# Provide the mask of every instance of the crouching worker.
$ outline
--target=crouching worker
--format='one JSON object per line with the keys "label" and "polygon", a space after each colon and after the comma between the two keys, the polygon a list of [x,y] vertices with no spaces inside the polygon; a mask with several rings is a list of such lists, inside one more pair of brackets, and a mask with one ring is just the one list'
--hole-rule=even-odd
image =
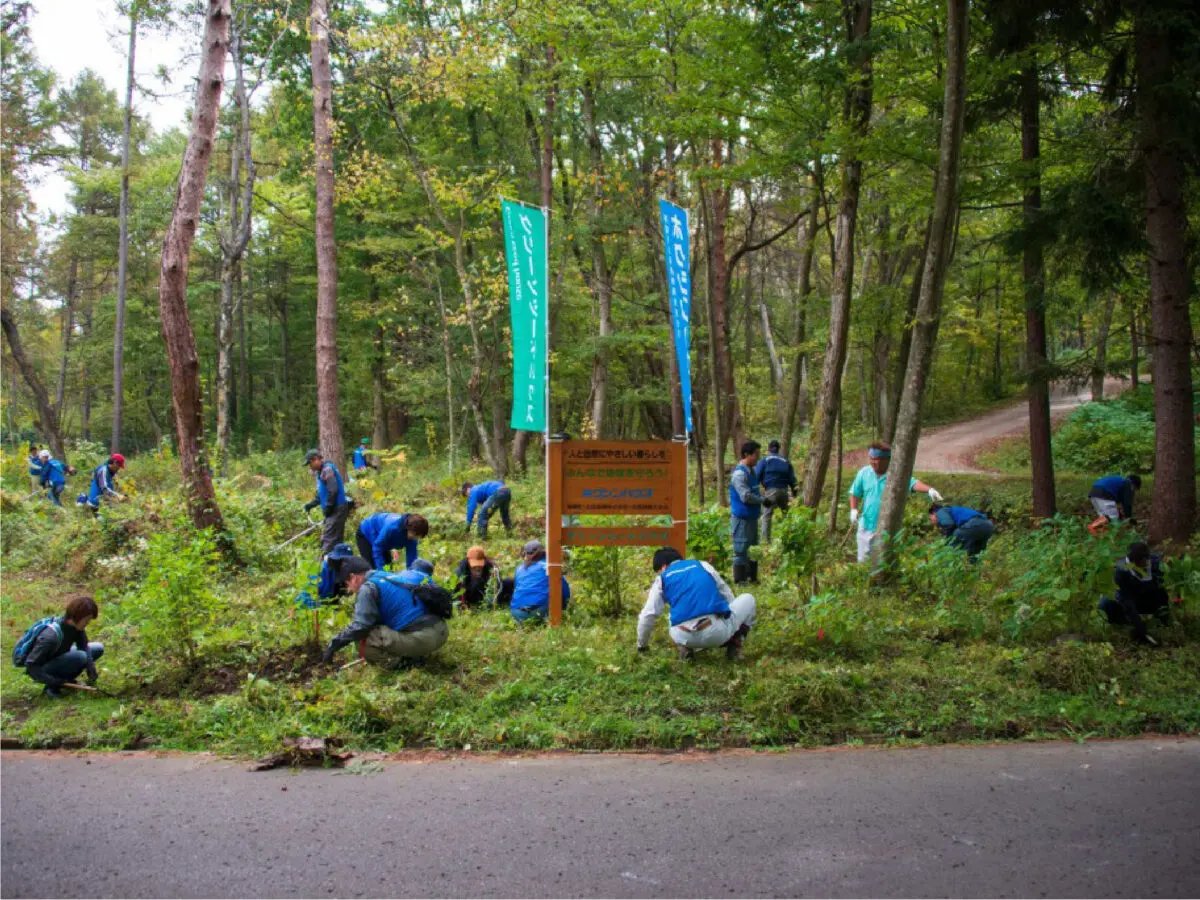
{"label": "crouching worker", "polygon": [[652,564],[657,576],[639,617],[637,632],[638,652],[647,652],[654,625],[666,606],[670,608],[670,636],[683,660],[691,658],[696,650],[724,646],[730,659],[741,659],[744,639],[756,621],[756,599],[747,592],[735,597],[727,584],[707,562],[684,559],[676,549],[667,547],[655,551]]}
{"label": "crouching worker", "polygon": [[[455,570],[456,586],[453,593],[457,601],[468,608],[497,604],[505,593],[499,565],[488,557],[482,546],[473,546],[468,549],[466,557],[459,561]],[[511,600],[511,584],[509,588],[507,600]]]}
{"label": "crouching worker", "polygon": [[1148,635],[1142,615],[1153,615],[1164,625],[1169,619],[1169,606],[1168,595],[1162,583],[1161,556],[1151,553],[1147,544],[1138,542],[1130,545],[1126,558],[1118,562],[1114,568],[1114,579],[1117,589],[1113,598],[1103,595],[1098,607],[1106,616],[1110,624],[1115,626],[1132,625],[1135,641],[1155,646],[1158,642]]}
{"label": "crouching worker", "polygon": [[[522,550],[523,562],[516,568],[512,582],[510,613],[518,623],[531,619],[546,619],[549,615],[549,576],[545,549],[539,540],[531,540],[525,544]],[[562,602],[565,611],[571,595],[569,584],[563,574],[562,579]]]}
{"label": "crouching worker", "polygon": [[323,660],[329,664],[341,648],[358,642],[367,662],[395,669],[411,661],[428,657],[446,643],[449,633],[446,619],[450,617],[452,605],[449,592],[432,582],[433,565],[426,560],[417,560],[411,568],[395,574],[373,570],[362,557],[355,557],[343,563],[347,589],[357,597],[352,623],[332,640],[323,655]]}
{"label": "crouching worker", "polygon": [[76,683],[76,679],[86,670],[90,683],[98,678],[95,662],[103,655],[104,648],[101,643],[87,641],[86,626],[98,616],[98,606],[90,596],[80,595],[69,601],[62,616],[42,619],[29,628],[14,647],[13,662],[19,668],[23,667],[30,678],[44,685],[44,694],[58,698],[64,685]]}
{"label": "crouching worker", "polygon": [[1089,493],[1089,498],[1098,517],[1087,526],[1092,535],[1099,536],[1107,527],[1110,522],[1125,520],[1136,526],[1136,520],[1133,516],[1134,493],[1142,487],[1141,478],[1137,475],[1122,476],[1111,475],[1099,479],[1093,483]]}
{"label": "crouching worker", "polygon": [[970,561],[975,562],[979,554],[983,551],[994,532],[994,525],[983,513],[966,507],[946,506],[935,503],[930,506],[930,521],[940,529],[950,544],[966,551]]}

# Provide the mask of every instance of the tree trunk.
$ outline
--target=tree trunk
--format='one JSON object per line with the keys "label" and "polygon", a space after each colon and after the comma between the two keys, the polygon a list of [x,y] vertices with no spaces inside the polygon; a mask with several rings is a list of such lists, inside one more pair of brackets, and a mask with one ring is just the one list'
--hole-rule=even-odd
{"label": "tree trunk", "polygon": [[803,244],[798,282],[797,312],[793,337],[793,344],[796,348],[781,427],[781,440],[784,456],[791,456],[793,434],[796,427],[803,427],[806,395],[805,380],[807,365],[807,316],[808,298],[811,292],[812,266],[817,234],[817,219],[820,210],[823,190],[820,175],[820,159],[814,160],[815,172],[808,222],[801,234]]}
{"label": "tree trunk", "polygon": [[594,355],[590,391],[592,406],[590,414],[591,437],[598,440],[604,429],[609,373],[609,354],[608,343],[613,332],[612,311],[612,276],[603,243],[604,236],[600,225],[604,190],[603,145],[598,132],[596,117],[595,87],[590,80],[585,82],[582,91],[584,129],[590,157],[592,187],[589,210],[591,231],[590,242],[592,266],[589,281],[596,303],[598,330],[598,344]]}
{"label": "tree trunk", "polygon": [[1108,342],[1116,301],[1116,290],[1110,290],[1098,328],[1096,344],[1095,361],[1093,368],[1091,393],[1093,402],[1101,402],[1104,398],[1104,384],[1106,375]]}
{"label": "tree trunk", "polygon": [[[442,323],[441,335],[446,384],[447,416],[449,439],[448,465],[450,478],[454,476],[456,460],[456,432],[453,381],[453,357],[449,327],[444,297],[439,276],[435,269],[434,280],[437,293],[440,318]],[[518,431],[518,435],[530,432]],[[514,444],[514,456],[517,451]]]}
{"label": "tree trunk", "polygon": [[[712,319],[710,333],[716,360],[715,373],[723,396],[714,395],[714,402],[724,401],[713,409],[722,417],[722,433],[727,440],[732,440],[735,454],[746,439],[734,378],[730,338],[731,334],[729,318],[731,289],[731,276],[727,244],[727,224],[731,208],[732,190],[718,182],[710,192],[712,209],[711,220],[711,236],[709,244],[710,300]],[[732,160],[732,148],[729,149],[729,159],[724,159],[722,140],[712,140],[713,164],[718,168]],[[723,455],[723,441],[718,447],[719,460]]]}
{"label": "tree trunk", "polygon": [[56,389],[55,410],[58,417],[62,420],[65,403],[65,389],[70,360],[70,351],[74,327],[74,317],[78,284],[78,259],[73,255],[69,263],[65,307],[63,311],[62,342],[62,353]]}
{"label": "tree trunk", "polygon": [[[373,390],[372,395],[372,445],[377,450],[390,446],[386,399],[388,388],[386,369],[385,334],[383,327],[377,324],[374,339],[374,357],[372,367]],[[377,283],[372,278],[370,290],[372,295],[372,307],[377,308]]]}
{"label": "tree trunk", "polygon": [[329,0],[311,0],[311,45],[316,171],[316,206],[315,221],[317,268],[316,368],[319,441],[323,455],[344,470],[345,464],[338,394],[337,316],[338,277],[334,225],[334,181],[332,79],[329,49]]}
{"label": "tree trunk", "polygon": [[1172,98],[1178,76],[1173,43],[1162,14],[1147,2],[1138,5],[1134,21],[1137,88],[1136,98],[1146,191],[1146,225],[1150,262],[1151,338],[1155,411],[1155,474],[1149,538],[1152,543],[1169,542],[1184,547],[1193,535],[1196,511],[1194,416],[1190,363],[1192,327],[1189,315],[1189,279],[1186,207],[1184,197],[1185,172],[1180,148],[1184,145],[1181,125],[1172,112]]}
{"label": "tree trunk", "polygon": [[[958,200],[959,174],[965,112],[968,0],[947,0],[946,57],[944,100],[937,176],[929,243],[924,264],[924,278],[913,327],[912,343],[900,405],[891,465],[884,490],[880,526],[885,535],[895,535],[901,529],[920,432],[922,407],[928,376],[932,365],[945,279],[953,248],[953,236]],[[891,556],[887,541],[879,543],[886,555]]]}
{"label": "tree trunk", "polygon": [[887,416],[880,430],[884,441],[890,443],[894,438],[898,408],[911,347],[912,335],[912,328],[923,283],[925,258],[928,250],[931,222],[926,222],[923,243],[918,265],[911,282],[903,324],[900,347],[889,396]]}
{"label": "tree trunk", "polygon": [[194,335],[189,319],[186,292],[190,249],[195,237],[219,113],[224,66],[228,48],[231,13],[230,0],[208,0],[200,71],[191,131],[182,164],[173,211],[164,240],[160,272],[159,303],[161,326],[169,363],[180,462],[189,512],[196,527],[223,530],[223,520],[217,503],[203,442],[204,427],[199,368]]}
{"label": "tree trunk", "polygon": [[1131,354],[1130,363],[1130,369],[1131,387],[1136,390],[1139,385],[1140,375],[1139,371],[1140,361],[1140,337],[1138,329],[1137,304],[1134,300],[1130,305],[1129,321]]}
{"label": "tree trunk", "polygon": [[[837,250],[831,303],[829,332],[822,372],[822,382],[811,425],[811,442],[806,462],[802,498],[803,505],[814,509],[820,502],[834,436],[841,383],[847,352],[855,255],[854,243],[862,175],[862,161],[851,147],[846,153],[842,165],[841,199],[837,219]],[[869,49],[864,48],[870,34],[872,0],[843,0],[843,9],[850,27],[849,39],[860,60],[847,91],[844,113],[852,137],[861,140],[868,132],[872,101],[872,58]]]}
{"label": "tree trunk", "polygon": [[251,337],[249,329],[252,318],[252,297],[251,268],[249,260],[244,257],[244,277],[239,277],[236,284],[235,308],[237,312],[237,323],[239,356],[237,374],[238,383],[236,408],[237,412],[236,418],[243,437],[251,418],[251,381],[249,367],[249,359],[251,348]]}
{"label": "tree trunk", "polygon": [[137,25],[136,8],[131,5],[126,94],[122,146],[122,168],[119,213],[118,275],[114,338],[112,432],[109,452],[119,452],[123,427],[124,394],[123,389],[124,372],[123,367],[128,261],[128,228],[132,105],[135,80],[135,60]]}
{"label": "tree trunk", "polygon": [[20,338],[17,323],[8,309],[0,309],[0,318],[5,336],[8,341],[12,357],[30,390],[33,396],[35,407],[39,420],[36,424],[39,431],[45,434],[56,457],[66,463],[65,447],[60,430],[58,416],[50,402],[48,394],[31,362],[26,357]]}
{"label": "tree trunk", "polygon": [[[1055,480],[1051,447],[1050,383],[1047,350],[1044,259],[1041,246],[1036,240],[1027,239],[1023,250],[1026,333],[1026,373],[1028,397],[1033,512],[1037,518],[1050,518],[1056,513]],[[1031,170],[1023,194],[1024,218],[1028,229],[1040,215],[1040,102],[1038,92],[1039,67],[1032,62],[1021,73],[1022,160]]]}

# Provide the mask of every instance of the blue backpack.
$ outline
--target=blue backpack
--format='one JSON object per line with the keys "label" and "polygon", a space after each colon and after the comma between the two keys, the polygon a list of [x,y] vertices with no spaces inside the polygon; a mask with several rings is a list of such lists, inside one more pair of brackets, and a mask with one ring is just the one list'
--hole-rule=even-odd
{"label": "blue backpack", "polygon": [[43,630],[49,626],[56,632],[60,645],[63,638],[63,631],[57,617],[51,616],[39,620],[31,626],[26,631],[13,648],[12,660],[15,667],[20,668],[25,667],[28,655],[38,637]]}

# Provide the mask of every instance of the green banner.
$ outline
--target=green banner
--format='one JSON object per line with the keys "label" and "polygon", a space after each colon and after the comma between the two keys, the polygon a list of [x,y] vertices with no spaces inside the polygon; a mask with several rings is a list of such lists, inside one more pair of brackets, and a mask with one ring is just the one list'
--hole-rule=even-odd
{"label": "green banner", "polygon": [[547,348],[548,310],[547,294],[549,281],[546,218],[543,210],[508,201],[502,201],[513,345],[513,405],[510,425],[513,429],[542,432],[546,430]]}

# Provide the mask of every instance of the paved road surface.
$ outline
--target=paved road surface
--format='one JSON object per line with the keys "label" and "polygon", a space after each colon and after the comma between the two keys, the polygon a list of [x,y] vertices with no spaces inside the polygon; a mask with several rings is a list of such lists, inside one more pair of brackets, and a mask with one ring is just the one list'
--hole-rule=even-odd
{"label": "paved road surface", "polygon": [[203,757],[3,754],[0,892],[5,897],[578,896],[725,897],[748,896],[1200,896],[1200,740],[1163,739],[1127,742],[666,757],[575,756],[389,763],[376,775],[322,771],[250,773],[239,763]]}
{"label": "paved road surface", "polygon": [[[1023,401],[972,419],[923,431],[918,446],[915,470],[919,472],[936,472],[958,474],[987,474],[988,470],[980,468],[974,462],[975,456],[983,449],[1000,439],[1019,435],[1028,432],[1028,405]],[[1051,415],[1057,417],[1091,400],[1090,387],[1079,389],[1054,388],[1051,400]],[[1115,396],[1128,387],[1129,382],[1110,377],[1105,384],[1105,396]]]}

